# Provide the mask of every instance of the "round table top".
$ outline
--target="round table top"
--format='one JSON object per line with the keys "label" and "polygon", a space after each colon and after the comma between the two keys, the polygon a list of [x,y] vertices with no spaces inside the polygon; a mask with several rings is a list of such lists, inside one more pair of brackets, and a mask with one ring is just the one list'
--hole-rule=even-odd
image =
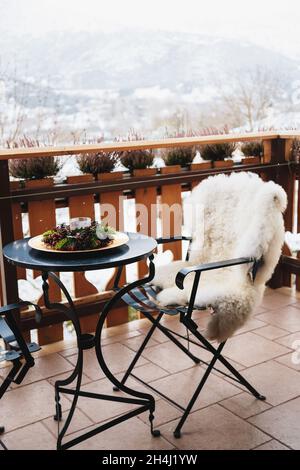
{"label": "round table top", "polygon": [[84,254],[64,254],[57,252],[51,253],[47,253],[30,248],[28,244],[30,237],[12,242],[4,247],[3,252],[5,258],[11,263],[17,266],[39,271],[52,272],[70,272],[83,271],[112,268],[133,263],[149,257],[157,247],[156,241],[151,237],[142,234],[126,232],[130,240],[124,245],[113,249],[95,253],[91,252]]}

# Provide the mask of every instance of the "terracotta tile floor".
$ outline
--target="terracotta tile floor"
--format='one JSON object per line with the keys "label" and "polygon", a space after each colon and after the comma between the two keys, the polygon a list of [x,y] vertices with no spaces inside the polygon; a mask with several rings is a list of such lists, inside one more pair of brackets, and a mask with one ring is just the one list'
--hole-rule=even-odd
{"label": "terracotta tile floor", "polygon": [[[86,441],[75,447],[82,449],[253,449],[261,450],[275,449],[300,449],[300,294],[296,294],[286,287],[275,291],[268,290],[262,304],[248,324],[229,340],[224,349],[224,354],[267,399],[265,403],[257,401],[239,385],[215,371],[209,378],[184,427],[181,439],[174,439],[173,431],[180,416],[180,410],[156,395],[156,424],[161,430],[161,438],[150,437],[148,415],[143,414]],[[6,433],[1,437],[9,449],[55,449],[57,424],[53,419],[54,405],[54,381],[68,375],[76,362],[76,350],[74,341],[55,343],[43,348],[37,355],[36,365],[21,386],[13,385],[0,402],[0,424],[6,425]],[[203,366],[194,364],[163,335],[158,332],[149,344],[135,370],[135,375],[150,383],[182,404],[186,403],[204,372]],[[147,320],[140,320],[118,327],[111,328],[105,333],[104,352],[112,371],[120,378],[143,339],[148,327]],[[131,405],[80,398],[77,410],[68,433],[72,437],[130,409]],[[98,368],[93,350],[85,351],[83,389],[103,393],[113,393],[111,385]],[[64,396],[61,400],[64,420],[71,405],[69,397]],[[183,327],[173,318],[166,318],[166,324],[181,333]],[[207,318],[207,312],[199,312],[196,316],[198,325],[202,328]],[[130,377],[128,384],[137,390],[146,390],[136,379]],[[192,351],[207,361],[211,355],[192,346]],[[4,375],[4,363],[0,363],[0,378]]]}

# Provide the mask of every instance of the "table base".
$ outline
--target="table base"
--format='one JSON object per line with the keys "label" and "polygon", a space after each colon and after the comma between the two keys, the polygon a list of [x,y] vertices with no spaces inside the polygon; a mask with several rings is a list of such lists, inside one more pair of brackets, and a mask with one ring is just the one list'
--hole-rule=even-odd
{"label": "table base", "polygon": [[[137,391],[120,382],[112,373],[107,365],[103,356],[101,345],[101,335],[107,316],[116,303],[119,302],[122,296],[134,288],[152,280],[154,276],[153,254],[149,258],[150,262],[149,267],[149,274],[146,278],[134,282],[121,288],[115,285],[116,290],[114,296],[107,302],[100,315],[95,335],[87,334],[82,334],[79,319],[72,298],[64,285],[56,274],[52,272],[42,272],[45,306],[49,309],[57,309],[63,312],[69,320],[73,323],[77,338],[78,355],[77,362],[73,371],[70,376],[66,379],[55,382],[55,392],[56,412],[54,418],[58,423],[58,432],[57,449],[67,449],[108,429],[142,413],[149,411],[150,431],[152,436],[156,437],[160,436],[160,431],[154,429],[153,425],[155,406],[155,401],[153,396],[147,393]],[[73,417],[78,400],[80,396],[92,399],[137,405],[138,407],[106,422],[83,434],[66,442],[62,442]],[[83,350],[95,348],[97,359],[100,367],[108,379],[112,384],[114,389],[119,389],[132,397],[122,397],[118,396],[94,393],[81,390],[81,385],[83,370]],[[67,299],[68,305],[57,303],[52,303],[49,298],[49,289],[48,278],[51,278],[59,287]],[[62,418],[62,410],[60,402],[60,394],[63,393],[73,396],[72,404],[62,429],[61,430],[59,425]],[[70,388],[66,387],[76,380],[75,388]],[[116,279],[120,279],[120,269]]]}

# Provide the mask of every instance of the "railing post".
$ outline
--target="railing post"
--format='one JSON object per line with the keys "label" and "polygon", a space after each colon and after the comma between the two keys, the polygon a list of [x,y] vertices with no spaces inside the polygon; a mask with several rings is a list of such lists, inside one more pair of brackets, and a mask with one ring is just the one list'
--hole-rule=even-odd
{"label": "railing post", "polygon": [[[153,186],[149,188],[146,184],[144,187],[135,189],[135,194],[136,212],[137,224],[136,231],[156,238],[157,234],[157,215],[156,211],[157,201],[157,187]],[[156,175],[156,168],[147,168],[143,169],[135,170],[134,175],[137,176],[149,176]],[[147,262],[143,260],[138,263],[138,274],[139,278],[145,277],[148,272],[148,267]],[[146,212],[144,215],[144,220],[138,221],[141,215],[138,209],[141,205]]]}
{"label": "railing post", "polygon": [[[94,208],[94,194],[88,194],[81,196],[74,196],[70,197],[68,202],[70,218],[77,217],[90,217],[93,221],[95,217]],[[73,277],[74,283],[74,290],[76,298],[90,295],[98,293],[98,291],[95,286],[88,281],[85,276],[85,272],[76,272]],[[95,332],[99,316],[99,313],[80,318],[80,323],[83,333]],[[82,182],[89,182],[94,181],[93,175],[86,174],[85,175],[71,176],[67,176],[67,183],[72,184],[79,184]]]}
{"label": "railing post", "polygon": [[[165,237],[181,235],[182,223],[182,204],[181,183],[176,183],[174,184],[161,186],[161,208],[162,230],[162,236]],[[171,242],[163,246],[164,251],[167,250],[171,250],[173,254],[174,260],[182,260],[182,245],[178,242]],[[180,165],[174,165],[161,168],[161,173],[164,174],[180,173],[182,171]],[[171,208],[180,208],[180,214],[173,213]]]}
{"label": "railing post", "polygon": [[[299,233],[300,231],[300,185],[299,170],[299,166],[297,163],[296,173],[296,177],[298,184],[297,193],[298,191],[297,198],[297,208],[294,210],[297,210],[297,233]],[[300,291],[300,275],[298,274],[296,274],[296,290],[299,291]],[[300,251],[298,251],[297,256],[298,261],[300,258]]]}
{"label": "railing post", "polygon": [[[288,200],[288,205],[284,215],[285,229],[287,231],[292,231],[293,229],[294,208],[295,174],[288,166],[278,171],[275,169],[273,177],[274,180],[283,187],[287,194]],[[274,140],[269,141],[263,146],[267,151],[266,162],[273,163],[280,163],[293,160],[291,151],[292,147],[292,143],[291,139],[285,139],[279,138]],[[282,267],[279,263],[269,284],[271,287],[276,288],[284,286],[291,287],[291,274],[283,271]],[[286,244],[283,246],[283,254],[287,255],[291,255],[290,251]]]}
{"label": "railing post", "polygon": [[12,303],[16,302],[18,298],[17,271],[15,267],[7,262],[3,257],[2,252],[3,247],[14,240],[12,209],[10,197],[9,169],[7,160],[1,160],[0,163],[0,245],[1,257],[0,262],[1,282],[2,300],[3,304]]}
{"label": "railing post", "polygon": [[[124,230],[124,219],[123,196],[123,191],[108,191],[100,194],[100,209],[101,219],[105,218],[105,222],[115,227],[120,231]],[[122,305],[113,309],[106,322],[106,326],[110,327],[122,324],[128,322],[128,309],[127,305]],[[122,172],[115,172],[111,173],[104,173],[100,175],[98,179],[102,182],[112,182],[124,176]],[[123,268],[119,282],[119,286],[123,286],[126,282],[126,270]],[[115,277],[115,273],[106,286],[107,291],[113,287]],[[106,206],[108,209],[106,214],[102,207]],[[109,206],[111,206],[111,212],[110,214]]]}

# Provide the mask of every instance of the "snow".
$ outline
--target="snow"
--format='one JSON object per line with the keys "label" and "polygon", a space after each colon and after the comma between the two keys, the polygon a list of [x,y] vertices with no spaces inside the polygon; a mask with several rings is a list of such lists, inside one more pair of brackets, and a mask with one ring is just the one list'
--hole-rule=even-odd
{"label": "snow", "polygon": [[292,233],[289,231],[287,231],[285,235],[285,241],[291,252],[294,253],[300,251],[300,233]]}
{"label": "snow", "polygon": [[284,110],[276,109],[271,109],[268,114],[266,118],[256,122],[254,127],[257,129],[278,129],[282,130],[295,129],[300,129],[300,111],[289,111],[285,109]]}
{"label": "snow", "polygon": [[166,88],[162,88],[159,86],[153,86],[155,87],[141,88],[137,88],[133,93],[133,97],[139,99],[144,99],[149,100],[147,99],[164,100],[170,100],[175,98],[174,94],[170,89]]}
{"label": "snow", "polygon": [[76,157],[77,156],[71,155],[73,156],[65,157],[61,158],[62,166],[56,178],[58,178],[60,182],[61,181],[67,177],[70,176],[78,175],[82,174],[77,164]]}

